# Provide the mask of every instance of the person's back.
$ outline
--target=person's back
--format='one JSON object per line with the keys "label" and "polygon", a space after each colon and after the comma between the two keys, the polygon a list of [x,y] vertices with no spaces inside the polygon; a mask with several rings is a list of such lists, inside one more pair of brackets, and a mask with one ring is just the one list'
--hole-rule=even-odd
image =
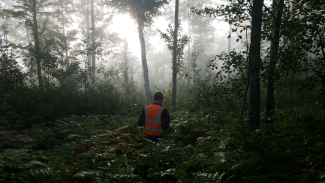
{"label": "person's back", "polygon": [[158,138],[162,137],[163,133],[163,130],[167,129],[169,127],[170,121],[169,113],[167,109],[163,107],[162,106],[163,98],[163,94],[160,92],[156,92],[154,95],[153,103],[151,105],[144,107],[141,113],[138,121],[138,125],[143,126],[144,126],[143,131],[147,136],[148,139],[154,141],[154,142],[158,142]]}

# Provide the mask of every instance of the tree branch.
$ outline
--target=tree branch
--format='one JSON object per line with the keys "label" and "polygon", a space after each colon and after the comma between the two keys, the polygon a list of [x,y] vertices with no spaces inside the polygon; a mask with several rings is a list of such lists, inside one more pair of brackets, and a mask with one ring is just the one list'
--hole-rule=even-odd
{"label": "tree branch", "polygon": [[263,7],[271,14],[275,21],[277,21],[277,18],[276,17],[270,9],[263,4]]}
{"label": "tree branch", "polygon": [[323,57],[324,63],[325,65],[325,53],[324,48],[323,35],[325,33],[325,29],[319,37],[320,44],[322,53],[323,53]]}
{"label": "tree branch", "polygon": [[325,29],[324,29],[320,36],[322,37],[325,32]]}

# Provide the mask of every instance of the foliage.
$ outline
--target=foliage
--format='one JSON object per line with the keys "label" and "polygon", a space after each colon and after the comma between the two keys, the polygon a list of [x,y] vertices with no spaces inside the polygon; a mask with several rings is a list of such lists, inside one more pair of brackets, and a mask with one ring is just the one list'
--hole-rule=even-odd
{"label": "foliage", "polygon": [[[115,121],[115,117],[101,116],[86,116],[78,117],[73,115],[68,118],[64,118],[52,122],[48,122],[48,126],[42,125],[34,128],[33,132],[27,132],[16,138],[17,131],[1,135],[1,141],[8,143],[24,143],[18,141],[23,138],[31,140],[25,142],[25,149],[19,149],[19,146],[11,147],[14,149],[1,150],[0,157],[1,164],[0,171],[0,181],[13,182],[17,181],[26,182],[44,181],[51,182],[89,181],[96,182],[121,182],[130,178],[137,179],[138,176],[132,173],[133,169],[131,166],[127,166],[128,159],[123,153],[121,154],[122,147],[118,141],[129,136],[123,135],[119,133],[120,129],[112,131],[116,126],[122,123]],[[106,126],[109,122],[110,127]]]}
{"label": "foliage", "polygon": [[202,118],[200,113],[184,111],[173,112],[174,119],[169,130],[165,132],[164,137],[158,144],[145,140],[141,134],[141,129],[136,127],[137,116],[129,117],[95,115],[71,116],[35,126],[32,130],[24,131],[2,131],[0,138],[3,143],[0,153],[1,168],[0,179],[5,182],[23,181],[28,182],[40,181],[55,182],[69,182],[73,181],[96,182],[137,182],[141,181],[182,182],[261,182],[296,182],[300,179],[304,182],[315,182],[324,180],[324,140],[325,126],[320,122],[324,120],[325,113],[318,104],[297,112],[292,118],[288,118],[287,111],[276,111],[276,124],[263,126],[258,130],[249,128],[246,132],[246,143],[242,139],[242,133],[238,118],[231,120],[222,118],[228,116],[219,116],[214,121],[209,123],[207,118]]}
{"label": "foliage", "polygon": [[191,12],[196,14],[199,15],[206,15],[210,17],[217,18],[225,21],[230,23],[228,24],[233,24],[237,27],[238,26],[243,22],[250,19],[251,10],[251,6],[249,1],[241,0],[239,1],[230,1],[230,4],[221,4],[214,8],[205,7],[200,9],[195,7],[191,7]]}
{"label": "foliage", "polygon": [[[189,40],[189,37],[186,35],[182,35],[182,32],[181,25],[179,22],[178,35],[177,42],[176,61],[176,67],[177,72],[180,72],[181,68],[182,68],[183,64],[184,49],[187,44]],[[169,23],[169,28],[167,29],[167,33],[165,33],[159,30],[158,31],[160,34],[161,38],[165,40],[167,42],[167,46],[171,53],[173,52],[174,33],[174,29]]]}
{"label": "foliage", "polygon": [[136,0],[137,1],[125,0],[115,0],[109,1],[103,0],[104,4],[105,4],[116,9],[120,12],[126,13],[130,13],[131,17],[136,20],[136,19],[141,18],[143,22],[147,23],[148,24],[152,23],[152,21],[153,17],[159,14],[159,8],[163,7],[164,5],[169,3],[169,0],[146,0],[142,1]]}
{"label": "foliage", "polygon": [[[97,71],[104,75],[104,81],[99,78],[93,83],[89,84],[87,66],[83,68],[78,61],[78,55],[85,61],[90,49],[76,51],[63,61],[66,40],[63,35],[49,28],[55,27],[43,11],[39,27],[42,63],[42,78],[44,86],[41,91],[34,83],[34,47],[30,45],[25,47],[9,43],[5,38],[8,32],[8,24],[1,25],[4,33],[1,39],[0,82],[0,182],[307,182],[325,182],[325,135],[324,86],[324,77],[322,37],[324,32],[324,1],[301,0],[288,3],[285,8],[278,60],[275,77],[275,89],[276,107],[273,125],[261,124],[260,129],[254,129],[249,126],[245,92],[249,78],[247,74],[249,64],[247,60],[247,51],[233,51],[228,54],[222,52],[214,57],[207,68],[197,67],[206,59],[198,56],[204,51],[201,45],[195,44],[192,52],[193,86],[190,82],[178,93],[178,106],[171,109],[171,89],[164,90],[164,106],[170,109],[172,122],[158,143],[154,143],[146,139],[141,128],[136,125],[138,115],[143,106],[151,103],[132,86],[128,91],[121,83],[128,76],[115,68],[105,70],[104,66]],[[192,12],[203,15],[220,16],[229,23],[239,26],[248,20],[251,12],[249,1],[238,1],[215,8],[192,8]],[[105,3],[128,13],[134,18],[140,13],[146,23],[151,23],[153,15],[159,13],[158,9],[170,1],[142,1],[141,7],[135,1],[119,0]],[[31,14],[27,0],[22,1],[19,11],[3,11],[14,17],[20,17],[21,23],[28,28],[32,26]],[[262,38],[269,42],[272,37],[272,14],[276,11],[264,6],[264,15]],[[269,61],[269,48],[264,45],[264,55],[261,67],[262,93],[266,90],[268,72],[265,68]],[[21,55],[27,69],[21,69],[18,57],[8,51],[11,45],[29,53]],[[185,36],[179,36],[179,72],[185,46],[189,38]],[[170,26],[166,33],[160,33],[171,49],[173,30]],[[97,42],[99,56],[105,52],[102,42]],[[211,37],[207,35],[201,35],[199,42]],[[261,103],[265,102],[265,97],[261,96]],[[86,37],[83,45],[88,45]]]}

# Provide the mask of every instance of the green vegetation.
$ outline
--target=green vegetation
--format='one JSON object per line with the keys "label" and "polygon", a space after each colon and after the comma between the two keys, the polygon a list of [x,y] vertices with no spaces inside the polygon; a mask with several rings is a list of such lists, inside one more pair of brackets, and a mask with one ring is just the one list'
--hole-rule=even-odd
{"label": "green vegetation", "polygon": [[[134,0],[119,0],[107,1],[87,0],[80,1],[20,0],[0,2],[0,155],[0,183],[64,182],[69,183],[117,182],[124,183],[167,182],[276,183],[325,183],[325,1],[303,0],[290,1],[276,0],[265,4],[263,0],[239,0],[226,2],[209,0],[181,1],[179,5],[179,35],[175,36],[172,23],[167,30],[153,30],[151,26],[162,17],[169,23],[173,1],[165,0]],[[161,91],[164,95],[163,106],[169,110],[172,122],[158,144],[147,140],[137,122],[140,113],[144,106],[151,103],[153,91]],[[122,39],[115,33],[108,31],[108,24],[117,13],[129,13],[137,22],[141,48],[142,68],[137,57],[130,54],[127,39]],[[228,53],[221,36],[217,36],[211,21],[205,17],[220,19],[229,24]],[[161,51],[149,42],[160,35],[165,42],[165,46]],[[171,55],[167,50],[174,52],[174,69],[171,63]],[[236,39],[230,38],[236,34]]]}
{"label": "green vegetation", "polygon": [[[284,108],[277,110],[274,125],[263,125],[258,129],[254,129],[247,125],[248,118],[244,120],[245,131],[243,131],[241,122],[235,111],[231,112],[232,105],[228,102],[234,99],[229,96],[220,94],[216,88],[210,88],[210,95],[197,95],[193,98],[185,97],[179,101],[180,107],[171,110],[172,122],[171,127],[165,133],[159,144],[155,144],[143,138],[141,127],[137,127],[136,123],[141,106],[131,107],[142,102],[138,101],[132,104],[124,102],[125,106],[117,105],[129,112],[127,116],[124,110],[115,111],[109,115],[73,115],[34,124],[33,128],[27,129],[17,124],[14,128],[6,123],[4,117],[1,121],[0,182],[7,182],[262,182],[321,182],[325,181],[324,153],[325,141],[324,135],[325,131],[325,112],[323,103],[310,103],[303,107],[290,110]],[[204,97],[209,97],[211,103],[209,108]],[[220,97],[217,97],[211,93],[219,93]],[[166,92],[165,98],[170,98]]]}

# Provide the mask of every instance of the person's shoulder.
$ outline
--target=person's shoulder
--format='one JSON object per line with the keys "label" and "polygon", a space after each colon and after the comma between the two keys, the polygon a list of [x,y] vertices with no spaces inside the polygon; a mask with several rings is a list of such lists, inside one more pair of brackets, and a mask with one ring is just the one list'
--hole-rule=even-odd
{"label": "person's shoulder", "polygon": [[163,112],[168,112],[168,109],[164,107],[163,110]]}
{"label": "person's shoulder", "polygon": [[142,109],[143,113],[144,112],[147,106],[144,106]]}

